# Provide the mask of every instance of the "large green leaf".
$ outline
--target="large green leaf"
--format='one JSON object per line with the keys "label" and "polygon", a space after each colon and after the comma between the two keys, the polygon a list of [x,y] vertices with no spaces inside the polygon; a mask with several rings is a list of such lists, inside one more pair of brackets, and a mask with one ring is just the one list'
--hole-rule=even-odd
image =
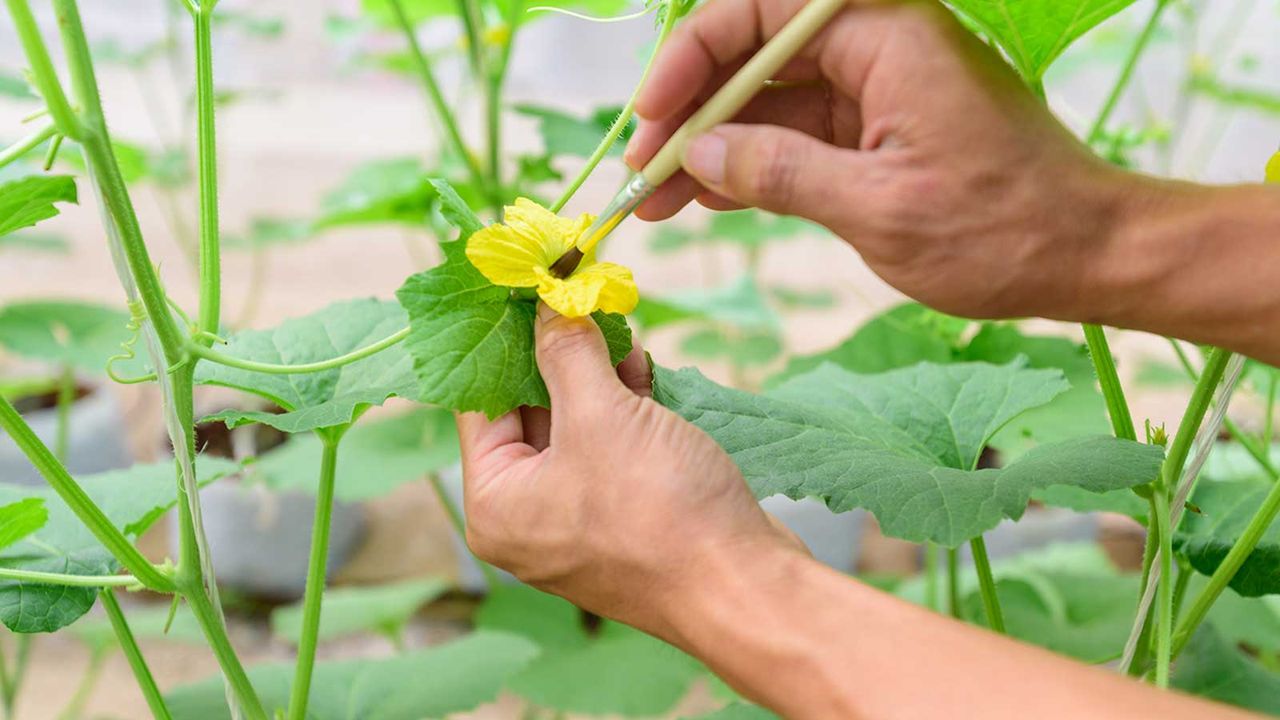
{"label": "large green leaf", "polygon": [[[1200,513],[1189,513],[1174,534],[1175,549],[1187,555],[1193,567],[1199,572],[1209,575],[1215,571],[1240,537],[1272,488],[1271,482],[1247,481],[1207,481],[1202,481],[1192,497],[1192,504],[1200,509]],[[1247,598],[1280,593],[1280,522],[1273,522],[1229,584],[1231,588]]]}
{"label": "large green leaf", "polygon": [[[262,411],[225,410],[207,419],[226,422],[229,427],[257,421],[290,433],[348,425],[370,406],[379,405],[392,396],[413,397],[416,389],[411,360],[402,345],[395,345],[374,355],[338,368],[314,373],[281,375],[249,371],[204,361],[196,371],[196,382],[235,388],[265,398],[287,411],[280,414]],[[375,343],[404,328],[408,318],[396,303],[367,299],[339,302],[307,316],[290,320],[271,330],[237,332],[222,351],[239,359],[276,364],[301,364],[327,360]]]}
{"label": "large green leaf", "polygon": [[[537,646],[527,640],[505,633],[480,632],[446,645],[418,650],[384,660],[347,660],[317,663],[313,673],[307,720],[415,720],[440,717],[469,710],[494,699],[508,679],[537,655]],[[217,677],[167,693],[166,699],[173,717],[185,720],[229,720],[223,681]],[[257,666],[249,670],[249,677],[269,711],[286,707],[293,675],[292,664],[278,663]]]}
{"label": "large green leaf", "polygon": [[1022,75],[1030,81],[1038,81],[1053,62],[1068,46],[1091,29],[1131,5],[1135,0],[947,0],[950,4],[976,23],[981,30],[1001,47]]}
{"label": "large green leaf", "polygon": [[[425,578],[372,587],[347,587],[328,590],[324,594],[318,638],[322,642],[365,632],[377,632],[397,641],[405,625],[419,609],[441,596],[450,588],[449,582],[439,578]],[[273,634],[294,644],[299,642],[303,618],[303,602],[280,607],[272,611],[270,621]]]}
{"label": "large green leaf", "polygon": [[109,357],[121,351],[121,343],[129,338],[129,314],[116,309],[82,302],[50,300],[13,303],[0,308],[0,348],[21,356],[58,365],[67,365],[86,372],[102,373]]}
{"label": "large green leaf", "polygon": [[[314,225],[319,228],[372,223],[397,223],[424,226],[436,199],[436,193],[430,183],[430,175],[420,160],[413,158],[395,158],[374,161],[358,166],[338,188],[328,194],[322,202],[321,214]],[[376,1],[385,5],[383,0]]]}
{"label": "large green leaf", "polygon": [[1280,675],[1265,669],[1227,641],[1209,625],[1202,627],[1191,640],[1177,662],[1172,677],[1172,685],[1181,690],[1225,703],[1272,715],[1280,715]]}
{"label": "large green leaf", "polygon": [[[544,150],[550,156],[575,156],[584,158],[591,155],[623,108],[617,106],[600,108],[583,118],[554,109],[530,104],[521,104],[514,107],[515,112],[537,120],[539,132],[543,140]],[[621,156],[626,140],[636,123],[632,120],[617,143],[610,150],[610,155]]]}
{"label": "large green leaf", "polygon": [[32,226],[43,220],[56,216],[59,212],[54,203],[63,202],[77,203],[77,194],[74,179],[68,176],[52,175],[35,175],[0,184],[0,237],[17,230]]}
{"label": "large green leaf", "polygon": [[705,673],[698,662],[658,640],[621,624],[605,621],[593,636],[587,633],[580,611],[568,602],[521,585],[496,590],[475,615],[478,628],[519,633],[539,644],[544,653],[510,680],[508,688],[535,705],[564,712],[605,715],[642,716],[659,715],[669,710],[688,690],[694,679]]}
{"label": "large green leaf", "polygon": [[1000,366],[978,363],[944,365],[923,364],[878,375],[856,375],[829,364],[791,380],[762,396],[722,388],[693,370],[657,370],[654,397],[712,435],[734,457],[757,496],[820,497],[836,513],[862,506],[876,515],[885,534],[917,542],[929,540],[953,547],[994,527],[1004,518],[1020,518],[1034,489],[1061,484],[1074,485],[1099,493],[1149,482],[1158,474],[1162,449],[1107,437],[1085,437],[1037,447],[1005,468],[973,470],[989,438],[1020,413],[1048,402],[1067,388],[1060,371],[1027,369],[1022,361]]}
{"label": "large green leaf", "polygon": [[[452,413],[438,408],[421,407],[401,416],[359,423],[344,435],[338,458],[335,498],[345,501],[359,501],[383,496],[404,484],[422,479],[426,474],[452,465],[458,458],[457,432]],[[260,480],[273,489],[314,492],[319,474],[322,445],[313,433],[292,436],[286,443],[266,454],[245,470],[249,481]]]}
{"label": "large green leaf", "polygon": [[42,528],[48,520],[48,511],[44,504],[44,499],[36,497],[19,500],[0,507],[0,549],[6,548]]}
{"label": "large green leaf", "polygon": [[[40,529],[0,552],[0,565],[15,569],[92,576],[112,575],[120,569],[118,563],[51,489],[0,483],[0,503],[10,503],[29,498],[43,499],[48,512],[48,521]],[[177,486],[172,462],[163,462],[83,477],[78,482],[112,522],[130,536],[139,536],[176,501]],[[47,585],[3,579],[0,583],[0,621],[16,633],[52,632],[72,623],[90,609],[97,596],[97,589]],[[236,468],[235,463],[202,457],[196,467],[201,482],[208,482]]]}
{"label": "large green leaf", "polygon": [[[547,407],[550,399],[537,368],[534,349],[534,323],[537,304],[531,299],[515,296],[510,289],[493,285],[465,258],[465,238],[443,245],[446,261],[430,270],[411,276],[396,294],[410,318],[411,335],[406,342],[419,381],[419,399],[458,411],[481,411],[493,418],[521,405]],[[614,363],[620,362],[631,349],[631,335],[624,317],[596,312],[593,317],[604,333]]]}

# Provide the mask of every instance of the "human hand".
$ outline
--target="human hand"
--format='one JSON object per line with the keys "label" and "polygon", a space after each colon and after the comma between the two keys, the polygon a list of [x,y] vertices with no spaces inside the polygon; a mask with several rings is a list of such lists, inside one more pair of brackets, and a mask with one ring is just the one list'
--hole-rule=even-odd
{"label": "human hand", "polygon": [[671,638],[671,614],[679,611],[684,590],[691,589],[712,566],[749,557],[756,550],[803,546],[762,511],[733,461],[708,435],[651,399],[651,374],[646,357],[638,348],[614,371],[600,330],[591,320],[562,318],[543,306],[536,324],[538,364],[552,400],[552,410],[525,408],[492,421],[477,413],[459,415],[468,543],[479,558],[510,571],[525,582],[568,599],[587,610],[628,623],[659,636]]}
{"label": "human hand", "polygon": [[[924,303],[955,314],[984,317],[1030,315],[1079,320],[1092,314],[1092,269],[1106,266],[1119,206],[1142,185],[1099,160],[1055,120],[1012,70],[936,2],[853,0],[777,78],[786,85],[764,90],[736,120],[689,142],[684,154],[684,172],[666,183],[636,213],[649,220],[668,218],[695,197],[713,210],[750,206],[815,220],[851,243],[881,278]],[[713,0],[675,29],[636,102],[642,122],[628,148],[626,159],[633,168],[643,167],[680,124],[796,12],[803,0]]]}

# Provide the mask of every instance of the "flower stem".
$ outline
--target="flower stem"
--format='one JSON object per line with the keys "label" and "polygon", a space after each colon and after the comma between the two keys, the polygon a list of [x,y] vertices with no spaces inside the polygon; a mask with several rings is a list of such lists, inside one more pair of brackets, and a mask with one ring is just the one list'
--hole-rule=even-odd
{"label": "flower stem", "polygon": [[82,125],[69,103],[53,65],[29,6],[27,0],[6,0],[18,36],[32,73],[33,83],[43,99],[57,129],[61,134],[74,140],[81,139]]}
{"label": "flower stem", "polygon": [[57,126],[52,122],[48,122],[34,132],[17,141],[12,145],[0,152],[0,168],[7,166],[46,141],[58,134]]}
{"label": "flower stem", "polygon": [[221,275],[214,84],[213,79],[211,26],[212,22],[212,3],[202,3],[191,11],[194,24],[196,72],[196,100],[200,229],[199,258],[199,312],[197,328],[214,334],[219,331],[221,312]]}
{"label": "flower stem", "polygon": [[102,604],[112,626],[116,638],[129,664],[138,685],[155,720],[170,720],[171,716],[160,691],[112,590],[105,590],[99,594]]}
{"label": "flower stem", "polygon": [[1136,440],[1136,431],[1108,342],[1102,326],[1087,323],[1082,326],[1090,354],[1113,428],[1116,437],[1129,440]]}
{"label": "flower stem", "polygon": [[410,329],[406,327],[387,337],[370,345],[331,359],[310,363],[294,365],[287,365],[264,363],[246,360],[227,355],[201,345],[189,344],[188,352],[195,357],[231,367],[268,374],[301,374],[319,372],[348,365],[378,353],[403,341],[409,335]]}
{"label": "flower stem", "polygon": [[632,119],[638,95],[648,77],[661,49],[669,36],[678,18],[678,14],[672,8],[668,8],[658,34],[654,48],[644,68],[634,91],[623,108],[575,178],[551,207],[552,212],[559,213],[584,183],[589,176],[608,153]]}
{"label": "flower stem", "polygon": [[971,548],[979,582],[980,592],[989,627],[997,632],[1004,634],[1006,631],[1003,617],[988,556],[984,538],[980,535],[970,541]]}
{"label": "flower stem", "polygon": [[1172,531],[1170,515],[1171,511],[1169,489],[1162,484],[1158,484],[1154,492],[1154,506],[1159,547],[1160,574],[1158,578],[1156,617],[1156,685],[1163,688],[1168,688],[1170,667],[1172,655],[1173,596],[1172,549]]}
{"label": "flower stem", "polygon": [[107,550],[144,585],[159,592],[171,592],[175,589],[173,579],[150,563],[110,520],[70,475],[49,449],[35,434],[8,400],[0,396],[0,428],[5,431],[64,502]]}
{"label": "flower stem", "polygon": [[1130,83],[1137,66],[1157,28],[1164,11],[1169,4],[1169,0],[1157,0],[1143,28],[1131,47],[1124,64],[1100,111],[1086,136],[1086,142],[1091,145],[1101,139],[1107,124],[1119,101]]}
{"label": "flower stem", "polygon": [[318,433],[322,441],[322,458],[313,524],[309,563],[304,598],[302,627],[287,717],[291,720],[304,720],[307,715],[307,707],[318,639],[323,595],[326,582],[327,559],[335,484],[337,455],[341,433]]}

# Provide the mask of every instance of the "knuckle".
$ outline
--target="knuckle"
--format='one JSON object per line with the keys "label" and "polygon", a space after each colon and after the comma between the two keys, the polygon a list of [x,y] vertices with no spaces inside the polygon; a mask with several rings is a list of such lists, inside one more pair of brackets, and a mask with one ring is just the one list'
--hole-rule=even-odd
{"label": "knuckle", "polygon": [[757,200],[768,200],[773,203],[784,207],[790,204],[797,182],[801,159],[795,143],[778,138],[762,143],[755,151],[754,172],[749,176],[746,189],[751,198]]}
{"label": "knuckle", "polygon": [[578,318],[574,319],[559,317],[550,321],[541,336],[541,349],[545,352],[552,355],[561,355],[572,354],[590,348],[596,341],[595,331],[590,321]]}

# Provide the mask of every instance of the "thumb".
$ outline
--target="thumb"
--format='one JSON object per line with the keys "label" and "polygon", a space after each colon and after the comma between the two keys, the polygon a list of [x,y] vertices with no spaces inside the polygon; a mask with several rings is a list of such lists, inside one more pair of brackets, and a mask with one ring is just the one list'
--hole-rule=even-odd
{"label": "thumb", "polygon": [[539,303],[535,332],[537,364],[552,401],[553,412],[577,406],[579,410],[570,410],[571,415],[578,415],[585,404],[599,402],[600,398],[623,388],[609,357],[609,352],[601,331],[591,318],[565,318],[544,304]]}
{"label": "thumb", "polygon": [[833,146],[798,130],[763,124],[723,124],[691,140],[684,149],[683,167],[708,189],[727,199],[777,213],[801,216],[829,226],[841,224],[841,215],[848,215],[852,194],[850,190],[862,176],[863,158],[859,152]]}

